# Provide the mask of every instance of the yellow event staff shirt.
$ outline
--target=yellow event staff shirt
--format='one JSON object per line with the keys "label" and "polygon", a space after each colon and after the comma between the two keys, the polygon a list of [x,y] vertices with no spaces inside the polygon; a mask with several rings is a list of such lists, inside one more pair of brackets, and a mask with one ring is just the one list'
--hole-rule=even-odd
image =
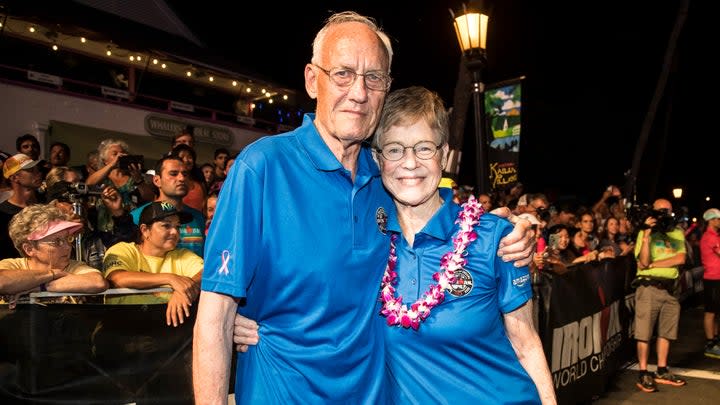
{"label": "yellow event staff shirt", "polygon": [[[163,273],[170,273],[190,277],[194,276],[203,269],[204,263],[203,259],[191,251],[183,248],[172,250],[163,257],[156,257],[144,255],[135,243],[120,242],[114,245],[106,251],[103,265],[105,278],[115,270],[138,271],[156,274]],[[168,303],[171,293],[153,293],[151,294],[121,295],[107,295],[105,302],[109,304],[159,304]]]}
{"label": "yellow event staff shirt", "polygon": [[[650,252],[651,262],[662,260],[676,255],[679,253],[686,253],[685,240],[683,231],[677,228],[669,232],[665,233],[657,232],[653,232],[650,237]],[[671,279],[677,279],[679,275],[678,267],[652,267],[654,268],[637,270],[637,276],[640,277],[644,276]],[[641,230],[638,234],[635,247],[635,258],[638,258],[640,252],[643,239],[643,234],[648,230]]]}

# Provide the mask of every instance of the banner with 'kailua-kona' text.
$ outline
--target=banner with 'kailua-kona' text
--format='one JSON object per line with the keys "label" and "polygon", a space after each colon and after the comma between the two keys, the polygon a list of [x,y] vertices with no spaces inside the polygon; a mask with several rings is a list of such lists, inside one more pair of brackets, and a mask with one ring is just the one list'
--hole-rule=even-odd
{"label": "banner with 'kailua-kona' text", "polygon": [[487,154],[489,169],[490,186],[491,190],[500,190],[509,188],[518,181],[518,172],[521,126],[521,83],[523,78],[519,78],[486,87],[484,92],[485,124],[488,135],[487,141],[489,145]]}

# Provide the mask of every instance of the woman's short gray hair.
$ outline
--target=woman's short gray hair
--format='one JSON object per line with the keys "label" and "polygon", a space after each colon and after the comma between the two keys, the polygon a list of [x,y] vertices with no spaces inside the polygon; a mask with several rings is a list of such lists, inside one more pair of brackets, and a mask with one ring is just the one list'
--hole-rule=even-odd
{"label": "woman's short gray hair", "polygon": [[28,237],[35,231],[47,228],[50,222],[58,220],[69,220],[69,215],[61,210],[53,204],[35,204],[26,207],[12,217],[8,227],[8,232],[15,248],[19,251],[24,258],[27,255],[22,247],[24,243],[28,242]]}
{"label": "woman's short gray hair", "polygon": [[127,143],[121,140],[111,139],[106,139],[101,141],[98,147],[98,156],[103,165],[107,163],[107,157],[106,155],[110,147],[114,145],[117,145],[121,147],[125,153],[129,153],[129,147]]}
{"label": "woman's short gray hair", "polygon": [[387,95],[379,122],[372,143],[374,149],[381,149],[385,133],[392,127],[398,125],[411,125],[423,118],[439,138],[438,141],[442,144],[448,143],[449,133],[449,124],[448,113],[440,96],[435,92],[419,86],[413,86],[396,90]]}

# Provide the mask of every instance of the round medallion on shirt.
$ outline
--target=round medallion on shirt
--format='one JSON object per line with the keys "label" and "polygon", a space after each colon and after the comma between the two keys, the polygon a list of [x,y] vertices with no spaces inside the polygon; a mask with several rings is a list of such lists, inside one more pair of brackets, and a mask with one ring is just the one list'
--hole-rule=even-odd
{"label": "round medallion on shirt", "polygon": [[378,226],[379,231],[383,234],[386,234],[387,230],[387,223],[388,217],[386,212],[383,207],[379,207],[376,211],[376,222]]}
{"label": "round medallion on shirt", "polygon": [[466,295],[470,293],[473,287],[473,279],[470,273],[464,269],[454,270],[455,281],[450,284],[450,288],[448,290],[453,296],[457,297],[461,297]]}

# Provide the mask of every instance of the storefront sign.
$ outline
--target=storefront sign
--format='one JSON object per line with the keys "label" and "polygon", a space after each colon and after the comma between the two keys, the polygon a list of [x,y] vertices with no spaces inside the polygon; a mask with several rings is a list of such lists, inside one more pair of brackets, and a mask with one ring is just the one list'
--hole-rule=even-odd
{"label": "storefront sign", "polygon": [[170,117],[154,114],[148,114],[145,119],[145,130],[153,136],[164,138],[171,138],[188,127],[192,127],[192,131],[195,138],[196,142],[201,142],[219,145],[232,145],[232,133],[230,129],[218,126],[214,126],[185,121]]}

